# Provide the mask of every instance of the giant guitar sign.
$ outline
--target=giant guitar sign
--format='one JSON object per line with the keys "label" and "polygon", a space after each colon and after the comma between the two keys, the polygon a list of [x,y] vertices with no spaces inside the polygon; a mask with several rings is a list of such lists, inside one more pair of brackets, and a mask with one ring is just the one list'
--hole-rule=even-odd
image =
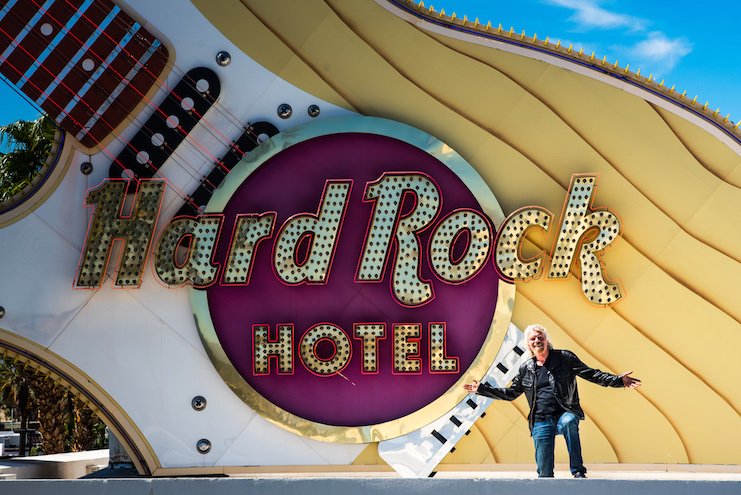
{"label": "giant guitar sign", "polygon": [[[553,213],[538,207],[519,209],[504,224],[497,237],[490,218],[500,216],[497,201],[472,167],[447,145],[422,132],[399,123],[374,118],[352,117],[321,121],[273,138],[234,168],[199,217],[175,217],[163,230],[153,249],[156,277],[169,287],[193,286],[192,299],[200,336],[221,374],[251,407],[289,429],[320,439],[356,442],[381,440],[414,430],[447,412],[458,402],[454,392],[467,372],[479,377],[492,362],[513,305],[512,278],[538,274],[541,260],[523,261],[519,251],[523,233],[530,227],[548,228]],[[124,216],[127,182],[109,180],[87,193],[87,203],[94,208],[75,286],[97,288],[102,285],[115,239],[123,242],[114,283],[122,288],[140,286],[166,183],[149,179],[133,193],[131,212]],[[585,294],[600,304],[619,300],[619,289],[604,282],[600,264],[590,260],[617,236],[620,229],[615,214],[590,211],[594,177],[575,178],[556,250],[559,267],[571,266],[576,244],[590,276],[584,275]],[[581,240],[589,229],[598,229],[591,243]]]}
{"label": "giant guitar sign", "polygon": [[[28,361],[77,391],[104,419],[144,475],[228,473],[254,466],[390,463],[399,471],[423,476],[441,462],[531,462],[525,421],[514,405],[501,404],[479,421],[487,404],[466,394],[459,384],[476,377],[503,384],[526,355],[517,329],[537,320],[547,326],[558,343],[615,372],[629,359],[656,385],[626,400],[626,417],[640,417],[641,435],[616,435],[627,427],[607,402],[592,396],[583,434],[590,458],[608,462],[738,462],[737,434],[722,427],[737,420],[738,389],[726,367],[731,350],[717,350],[728,359],[713,359],[691,340],[697,327],[712,326],[720,339],[732,338],[740,315],[731,287],[738,269],[739,229],[722,229],[737,220],[735,175],[740,140],[733,126],[636,73],[611,68],[565,47],[497,30],[396,1],[299,2],[288,11],[274,2],[128,1],[124,7],[105,0],[9,0],[0,6],[0,72],[61,125],[52,154],[37,178],[0,207],[0,344],[6,353]],[[677,400],[677,382],[707,406],[700,417]]]}

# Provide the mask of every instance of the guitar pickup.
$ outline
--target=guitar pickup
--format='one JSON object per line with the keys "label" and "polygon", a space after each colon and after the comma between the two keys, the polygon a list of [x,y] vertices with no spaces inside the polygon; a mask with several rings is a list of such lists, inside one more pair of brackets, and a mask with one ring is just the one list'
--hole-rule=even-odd
{"label": "guitar pickup", "polygon": [[[185,139],[202,117],[212,106],[220,93],[221,85],[219,78],[211,69],[199,67],[190,70],[176,85],[112,163],[109,169],[109,177],[129,179],[151,178]],[[131,191],[135,185],[134,180],[128,185]]]}
{"label": "guitar pickup", "polygon": [[250,152],[260,144],[259,136],[265,135],[269,138],[279,133],[276,126],[268,122],[261,121],[249,125],[244,132],[233,144],[220,161],[214,164],[214,168],[203,180],[200,185],[190,196],[191,201],[187,201],[174,216],[197,216],[207,203],[214,191],[221,183],[231,169],[241,160],[245,153]]}

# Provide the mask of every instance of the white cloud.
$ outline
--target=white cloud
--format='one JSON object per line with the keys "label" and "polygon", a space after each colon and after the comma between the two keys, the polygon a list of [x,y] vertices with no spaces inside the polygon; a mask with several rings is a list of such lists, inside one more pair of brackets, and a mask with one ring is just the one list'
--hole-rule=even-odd
{"label": "white cloud", "polygon": [[639,64],[643,66],[652,68],[655,72],[662,73],[667,73],[673,69],[680,60],[691,52],[693,47],[688,41],[682,38],[670,39],[660,32],[649,32],[647,38],[639,42],[627,49],[626,53],[634,61],[634,65]]}
{"label": "white cloud", "polygon": [[673,58],[685,56],[691,52],[692,46],[684,40],[679,38],[675,39],[670,39],[660,32],[650,32],[648,38],[636,44],[634,50],[636,54],[646,58],[658,60],[667,57]]}
{"label": "white cloud", "polygon": [[[656,74],[667,74],[687,55],[692,52],[692,45],[684,38],[669,38],[663,32],[657,31],[647,32],[648,20],[618,12],[607,10],[601,6],[608,0],[541,0],[547,3],[571,10],[573,13],[569,19],[584,30],[597,29],[623,29],[622,35],[616,37],[623,42],[611,46],[610,50],[613,56],[617,55],[623,64],[628,63],[635,68],[643,68]],[[643,38],[636,42],[636,38]]]}
{"label": "white cloud", "polygon": [[581,27],[588,28],[613,29],[615,28],[624,27],[634,31],[639,31],[644,30],[646,24],[645,20],[624,14],[609,11],[599,6],[600,0],[546,0],[548,3],[570,9],[575,12],[570,19],[578,23]]}

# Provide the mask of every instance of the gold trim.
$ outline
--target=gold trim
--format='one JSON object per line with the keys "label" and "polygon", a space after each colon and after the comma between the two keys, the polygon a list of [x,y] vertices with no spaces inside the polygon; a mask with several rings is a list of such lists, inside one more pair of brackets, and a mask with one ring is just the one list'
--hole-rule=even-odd
{"label": "gold trim", "polygon": [[[315,440],[346,443],[370,443],[398,437],[420,428],[441,417],[459,403],[467,395],[461,386],[470,380],[484,375],[495,358],[510,322],[514,305],[515,285],[500,280],[495,310],[487,337],[473,363],[447,391],[431,403],[404,417],[378,424],[353,427],[343,427],[314,422],[290,413],[275,405],[252,388],[234,367],[221,346],[211,319],[206,291],[191,289],[190,296],[195,322],[203,344],[215,368],[224,381],[243,401],[268,420],[280,427]],[[328,119],[283,132],[268,141],[249,154],[234,168],[214,194],[206,208],[206,213],[221,212],[238,187],[267,160],[289,147],[312,138],[327,134],[359,132],[383,135],[404,141],[425,151],[438,159],[456,173],[478,200],[484,212],[498,225],[504,216],[493,194],[473,168],[450,147],[426,133],[405,124],[380,118],[355,116]]]}
{"label": "gold trim", "polygon": [[457,382],[435,401],[409,415],[384,423],[354,427],[342,427],[310,421],[290,413],[275,405],[252,388],[233,366],[220,344],[210,317],[206,291],[191,290],[191,299],[196,325],[207,353],[218,373],[235,394],[257,412],[271,422],[284,429],[315,440],[344,443],[363,443],[376,442],[404,435],[422,427],[438,419],[457,405],[468,394],[462,389],[463,384],[484,375],[495,358],[510,322],[514,305],[515,285],[499,280],[498,291],[495,311],[488,335],[473,363]]}
{"label": "gold trim", "polygon": [[142,475],[151,475],[162,467],[154,451],[144,435],[120,405],[90,377],[71,363],[60,356],[36,343],[4,329],[0,327],[0,346],[3,354],[29,364],[65,387],[69,387],[73,394],[85,402],[106,425],[121,443],[130,457],[138,473]]}
{"label": "gold trim", "polygon": [[[12,209],[0,215],[0,228],[6,227],[21,220],[44,204],[49,197],[55,192],[65,177],[75,153],[73,139],[61,129],[57,129],[51,151],[46,163],[32,181],[32,185],[41,180],[45,181],[36,192],[28,196],[23,196],[17,199],[18,204]],[[56,163],[50,165],[47,161],[56,159]],[[8,201],[4,207],[10,206],[10,201]],[[59,146],[64,136],[64,140],[61,144],[61,150]],[[32,186],[28,185],[24,190]]]}

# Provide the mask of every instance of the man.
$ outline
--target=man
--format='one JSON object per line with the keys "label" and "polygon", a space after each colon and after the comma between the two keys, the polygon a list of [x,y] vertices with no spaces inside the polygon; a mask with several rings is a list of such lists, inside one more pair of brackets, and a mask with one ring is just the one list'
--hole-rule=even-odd
{"label": "man", "polygon": [[521,365],[518,372],[508,388],[495,388],[477,381],[463,385],[467,391],[495,399],[514,400],[524,392],[530,407],[528,422],[534,442],[538,477],[553,477],[555,434],[562,434],[565,439],[570,460],[570,470],[575,478],[586,478],[586,469],[583,464],[578,426],[579,419],[584,419],[584,414],[580,406],[576,381],[577,376],[606,387],[636,388],[641,385],[641,380],[630,377],[631,371],[617,376],[588,367],[571,351],[553,349],[545,328],[537,324],[526,327],[525,342],[533,357]]}

